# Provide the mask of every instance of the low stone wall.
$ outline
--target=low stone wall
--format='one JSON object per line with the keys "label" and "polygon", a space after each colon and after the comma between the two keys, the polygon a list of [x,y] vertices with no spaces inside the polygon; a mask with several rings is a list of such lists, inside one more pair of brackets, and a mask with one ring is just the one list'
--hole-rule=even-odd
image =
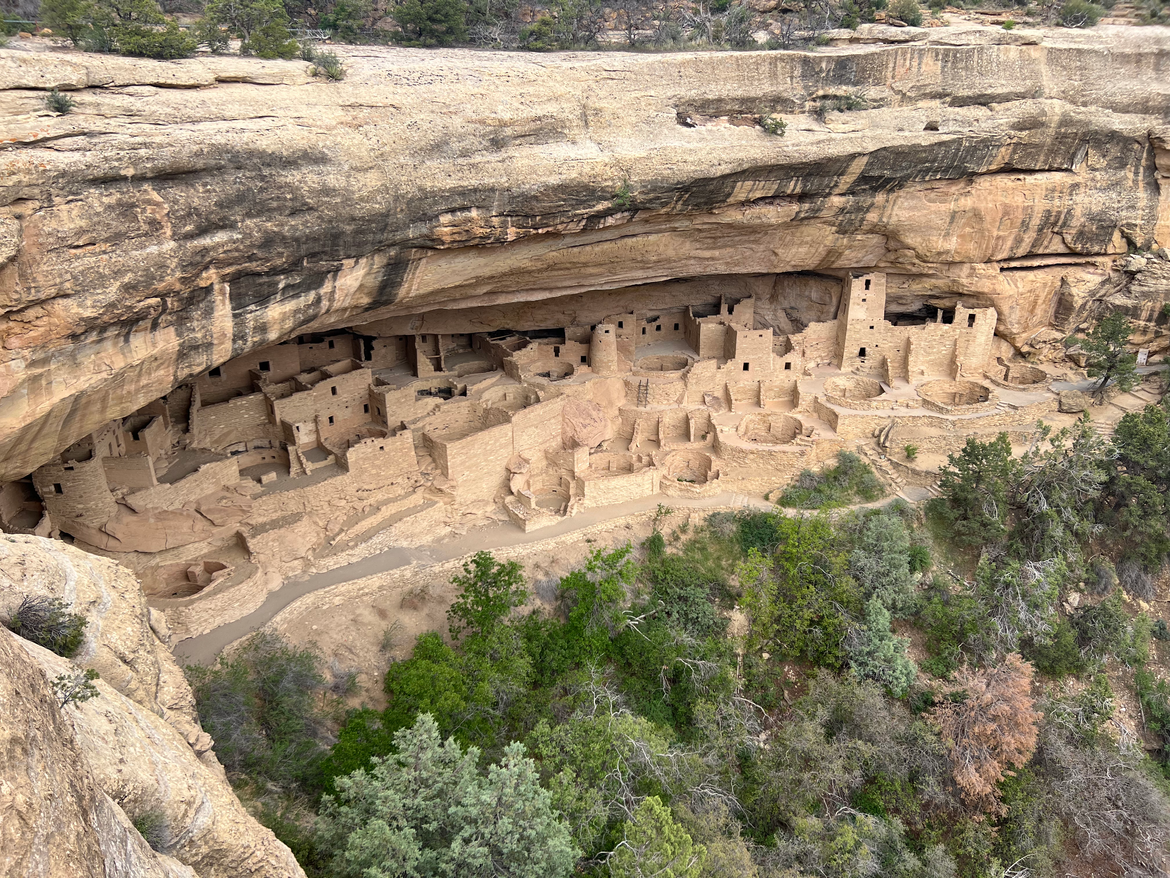
{"label": "low stone wall", "polygon": [[581,500],[583,508],[590,508],[613,505],[653,495],[659,492],[660,482],[660,471],[652,467],[648,467],[635,472],[603,477],[591,477],[587,475],[577,479],[577,493]]}
{"label": "low stone wall", "polygon": [[174,510],[191,505],[197,500],[224,488],[238,483],[240,479],[238,463],[233,457],[225,460],[211,462],[199,467],[195,472],[172,484],[163,484],[125,496],[124,502],[136,512],[141,513],[152,510]]}

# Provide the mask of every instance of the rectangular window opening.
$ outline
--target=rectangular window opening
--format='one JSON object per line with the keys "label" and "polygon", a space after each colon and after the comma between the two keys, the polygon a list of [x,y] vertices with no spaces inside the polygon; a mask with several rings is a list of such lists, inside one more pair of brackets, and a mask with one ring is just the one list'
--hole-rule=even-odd
{"label": "rectangular window opening", "polygon": [[334,424],[334,416],[329,416],[328,418],[328,422],[329,426]]}
{"label": "rectangular window opening", "polygon": [[623,321],[619,321],[618,324],[618,328],[624,328],[624,323]]}
{"label": "rectangular window opening", "polygon": [[330,349],[334,349],[335,345],[334,341],[329,339],[328,344],[328,348]]}
{"label": "rectangular window opening", "polygon": [[587,362],[587,356],[583,354],[580,358],[581,365],[582,364],[586,364]]}
{"label": "rectangular window opening", "polygon": [[270,371],[270,361],[260,361],[258,365],[258,370],[264,372]]}
{"label": "rectangular window opening", "polygon": [[647,331],[646,327],[642,327],[642,331],[641,333],[644,337],[647,333]]}
{"label": "rectangular window opening", "polygon": [[655,327],[656,332],[660,332],[662,328],[660,324],[656,324]]}
{"label": "rectangular window opening", "polygon": [[866,348],[862,346],[859,350],[858,357],[864,359],[866,356]]}
{"label": "rectangular window opening", "polygon": [[363,413],[368,414],[370,410],[370,407],[368,403],[367,403],[363,405]]}
{"label": "rectangular window opening", "polygon": [[217,366],[211,369],[208,374],[208,377],[213,378],[218,378],[222,377],[221,368]]}
{"label": "rectangular window opening", "polygon": [[968,328],[972,328],[975,326],[976,314],[969,314],[968,317],[967,324]]}
{"label": "rectangular window opening", "polygon": [[337,387],[332,385],[331,390],[331,395],[334,396],[338,395]]}
{"label": "rectangular window opening", "polygon": [[791,363],[789,362],[785,362],[784,365],[784,370],[789,371],[787,370],[791,370]]}
{"label": "rectangular window opening", "polygon": [[137,430],[132,430],[131,435],[132,441],[140,441],[140,432]]}
{"label": "rectangular window opening", "polygon": [[53,488],[53,492],[58,495],[63,494],[62,484],[58,483],[54,483]]}
{"label": "rectangular window opening", "polygon": [[746,361],[743,365],[743,371],[749,371],[751,365],[747,362]]}
{"label": "rectangular window opening", "polygon": [[674,326],[674,331],[678,331],[680,329],[680,325],[679,323],[675,323]]}
{"label": "rectangular window opening", "polygon": [[866,291],[870,290],[871,286],[871,281],[870,279],[866,279],[864,283],[864,287]]}
{"label": "rectangular window opening", "polygon": [[553,347],[554,357],[560,358],[560,348],[559,346],[555,346]]}

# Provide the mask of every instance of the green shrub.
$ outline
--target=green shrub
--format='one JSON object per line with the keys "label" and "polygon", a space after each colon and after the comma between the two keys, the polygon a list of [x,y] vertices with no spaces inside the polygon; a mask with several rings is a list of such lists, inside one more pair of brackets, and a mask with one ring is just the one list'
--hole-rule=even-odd
{"label": "green shrub", "polygon": [[[300,53],[300,45],[291,35],[286,22],[277,17],[267,21],[251,33],[248,38],[241,43],[240,52],[244,55],[253,55],[262,59],[293,59]],[[319,55],[317,65],[321,64]],[[328,78],[342,78],[342,76]]]}
{"label": "green shrub", "polygon": [[69,113],[74,107],[76,102],[71,96],[61,93],[54,87],[45,98],[45,105],[51,111],[63,115]]}
{"label": "green shrub", "polygon": [[320,51],[315,54],[314,63],[310,70],[311,75],[321,77],[333,81],[339,81],[345,79],[345,69],[344,65],[335,53]]}
{"label": "green shrub", "polygon": [[768,134],[776,136],[782,136],[785,134],[787,125],[783,119],[770,113],[765,115],[761,116],[760,123],[761,128]]}
{"label": "green shrub", "polygon": [[43,596],[25,596],[5,625],[14,633],[59,655],[68,658],[75,656],[83,641],[87,620],[82,614],[70,612],[70,606],[60,599]]}
{"label": "green shrub", "polygon": [[918,450],[918,446],[911,444],[904,445],[904,451],[905,455],[908,460],[914,460],[917,458]]}
{"label": "green shrub", "polygon": [[872,469],[858,456],[850,452],[842,451],[837,454],[837,463],[817,473],[807,470],[802,471],[795,483],[784,490],[777,503],[782,506],[812,509],[828,509],[859,502],[871,502],[883,496],[884,490]]}
{"label": "green shrub", "polygon": [[890,613],[876,596],[869,599],[866,609],[866,623],[852,630],[846,641],[846,649],[851,670],[859,678],[872,680],[882,685],[896,698],[904,697],[915,677],[916,667],[906,654],[908,640],[894,635],[890,628]]}
{"label": "green shrub", "polygon": [[116,48],[122,54],[149,58],[159,60],[171,60],[193,56],[198,45],[198,39],[181,30],[175,22],[169,21],[160,28],[152,25],[135,23],[118,26],[112,29]]}
{"label": "green shrub", "polygon": [[919,544],[910,545],[908,557],[910,571],[914,574],[924,572],[930,568],[932,562],[930,550],[927,546]]}
{"label": "green shrub", "polygon": [[79,703],[87,701],[99,694],[92,681],[98,679],[98,672],[93,669],[88,669],[83,672],[79,671],[69,674],[59,675],[50,682],[58,700],[58,705],[62,708],[71,703]]}
{"label": "green shrub", "polygon": [[555,23],[552,17],[548,15],[541,15],[531,24],[521,29],[519,37],[521,48],[530,51],[550,51],[558,47],[555,31]]}
{"label": "green shrub", "polygon": [[985,606],[972,594],[965,592],[952,593],[936,581],[918,617],[920,626],[926,635],[926,646],[931,657],[922,663],[923,669],[939,677],[949,678],[965,659],[978,661],[993,651],[993,626]]}
{"label": "green shrub", "polygon": [[1071,623],[1076,633],[1078,645],[1085,654],[1100,661],[1112,656],[1124,664],[1133,667],[1143,666],[1148,657],[1149,643],[1152,624],[1144,614],[1132,619],[1126,614],[1121,596],[1116,592],[1096,606],[1085,607],[1072,617]]}
{"label": "green shrub", "polygon": [[1082,673],[1086,666],[1078,645],[1076,632],[1067,620],[1060,620],[1053,629],[1046,640],[1040,643],[1026,643],[1023,653],[1041,673],[1053,678],[1059,678]]}
{"label": "green shrub", "polygon": [[320,764],[325,755],[325,725],[324,698],[328,688],[321,670],[323,660],[315,650],[297,648],[273,633],[257,632],[230,656],[222,656],[213,667],[192,666],[185,669],[195,696],[198,714],[205,730],[215,739],[217,757],[233,776],[264,780],[283,787],[291,782],[309,791],[318,789]]}
{"label": "green shrub", "polygon": [[1064,27],[1087,28],[1095,26],[1103,15],[1105,10],[1100,6],[1087,0],[1067,0],[1061,6],[1057,14],[1058,22]]}
{"label": "green shrub", "polygon": [[1002,23],[1002,28],[1009,31],[1013,29],[1016,25],[1015,21],[1011,19],[1007,19]]}
{"label": "green shrub", "polygon": [[899,20],[912,27],[922,26],[923,18],[922,12],[917,0],[894,0],[889,9],[889,15],[895,19]]}
{"label": "green shrub", "polygon": [[165,852],[171,841],[171,833],[166,814],[160,810],[152,808],[139,813],[131,820],[134,827],[153,850],[160,852]]}
{"label": "green shrub", "polygon": [[853,94],[830,94],[818,98],[818,113],[822,116],[830,112],[846,112],[866,109],[869,105],[867,100],[862,96]]}

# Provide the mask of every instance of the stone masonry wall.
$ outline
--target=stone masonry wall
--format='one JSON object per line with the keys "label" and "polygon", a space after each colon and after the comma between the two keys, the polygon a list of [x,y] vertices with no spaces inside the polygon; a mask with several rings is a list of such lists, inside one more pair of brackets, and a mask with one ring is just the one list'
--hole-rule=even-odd
{"label": "stone masonry wall", "polygon": [[235,457],[203,465],[195,472],[173,484],[163,484],[125,496],[124,502],[137,512],[152,510],[173,510],[192,504],[199,499],[224,488],[238,483],[240,478],[238,464]]}

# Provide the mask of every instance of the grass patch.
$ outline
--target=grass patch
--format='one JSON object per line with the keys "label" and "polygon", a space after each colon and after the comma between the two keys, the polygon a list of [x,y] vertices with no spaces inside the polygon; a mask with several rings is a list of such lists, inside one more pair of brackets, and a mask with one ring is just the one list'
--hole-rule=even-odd
{"label": "grass patch", "polygon": [[826,509],[879,500],[886,493],[871,467],[855,454],[843,451],[838,453],[836,465],[824,468],[819,474],[809,470],[802,471],[794,484],[785,489],[777,501],[780,506],[807,509]]}

